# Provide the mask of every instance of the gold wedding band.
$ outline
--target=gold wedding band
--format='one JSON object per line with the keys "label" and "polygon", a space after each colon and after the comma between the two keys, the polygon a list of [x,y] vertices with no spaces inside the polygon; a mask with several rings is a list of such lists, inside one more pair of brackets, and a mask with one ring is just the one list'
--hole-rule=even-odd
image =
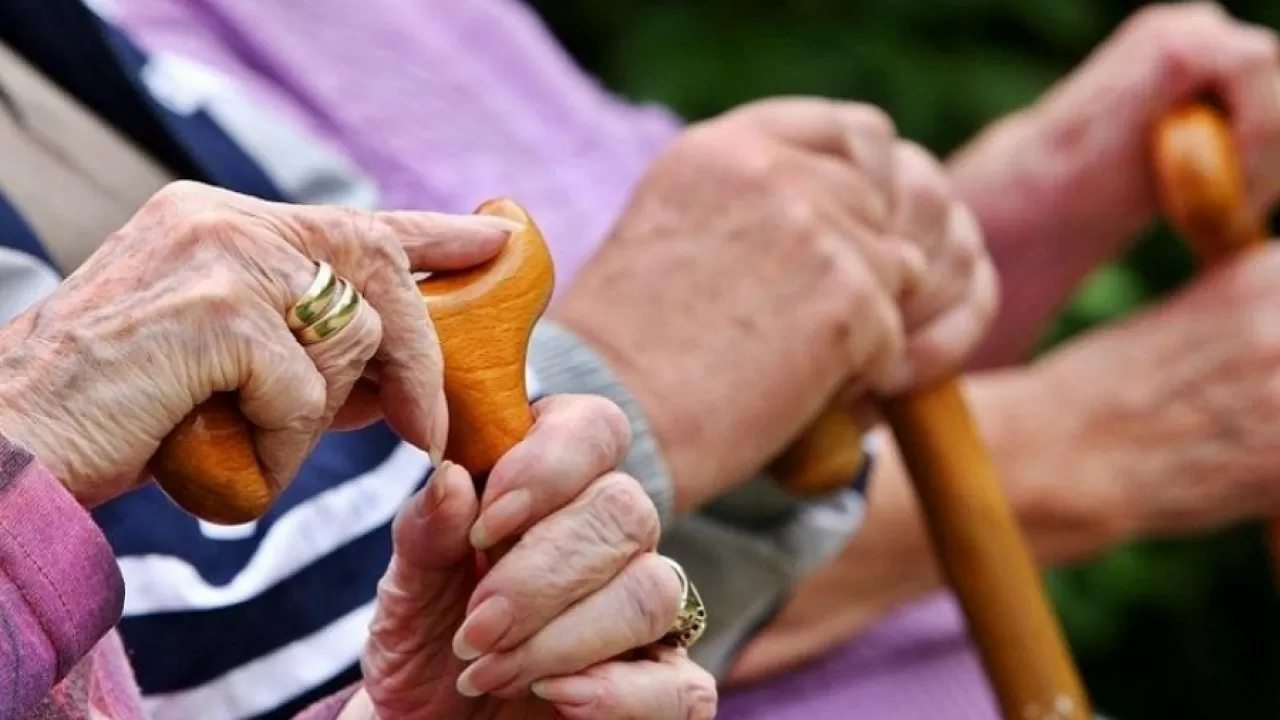
{"label": "gold wedding band", "polygon": [[338,282],[337,275],[328,263],[317,260],[315,275],[310,285],[300,298],[286,314],[286,322],[289,329],[296,333],[315,322],[331,305]]}
{"label": "gold wedding band", "polygon": [[350,283],[344,279],[338,279],[337,299],[326,308],[318,318],[308,325],[296,331],[295,334],[299,342],[304,345],[319,343],[333,336],[349,325],[359,308],[361,301],[360,295]]}
{"label": "gold wedding band", "polygon": [[671,558],[659,555],[678,575],[681,585],[680,609],[671,629],[661,638],[660,643],[674,647],[688,649],[698,642],[706,630],[707,620],[707,613],[700,595],[681,565]]}

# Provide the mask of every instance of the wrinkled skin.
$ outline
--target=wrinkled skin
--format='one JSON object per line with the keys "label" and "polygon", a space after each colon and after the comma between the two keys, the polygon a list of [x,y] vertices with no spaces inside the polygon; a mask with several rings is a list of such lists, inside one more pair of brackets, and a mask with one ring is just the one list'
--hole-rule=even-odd
{"label": "wrinkled skin", "polygon": [[[398,718],[589,719],[601,718],[708,719],[715,715],[715,681],[680,650],[643,651],[636,660],[616,660],[662,636],[675,620],[678,585],[674,572],[652,552],[658,537],[657,515],[636,481],[616,473],[596,476],[625,450],[625,424],[621,413],[600,398],[561,396],[538,403],[538,425],[526,441],[511,452],[489,478],[498,497],[537,487],[539,497],[527,499],[534,518],[546,507],[553,512],[525,532],[512,550],[479,579],[486,562],[476,556],[474,523],[480,505],[466,472],[448,463],[402,511],[394,527],[395,558],[379,586],[378,608],[362,663],[367,692],[381,720]],[[530,521],[503,522],[487,504],[486,537],[498,543],[524,529]],[[555,451],[554,444],[570,441],[603,451],[583,462],[581,455]]]}
{"label": "wrinkled skin", "polygon": [[[142,467],[163,436],[211,392],[238,390],[245,415],[257,428],[256,443],[276,482],[286,483],[314,441],[330,424],[361,425],[385,413],[395,428],[425,449],[440,448],[447,430],[438,347],[410,271],[465,267],[494,256],[513,227],[503,220],[418,213],[380,213],[276,205],[187,182],[163,190],[57,291],[0,333],[0,434],[28,448],[86,505],[111,499],[139,485]],[[532,432],[498,462],[491,474],[482,503],[464,469],[447,461],[401,511],[394,528],[395,553],[380,587],[364,661],[365,685],[342,711],[345,718],[566,718],[706,720],[716,712],[715,682],[680,651],[649,650],[676,622],[681,590],[679,576],[655,551],[659,536],[658,511],[637,480],[615,471],[631,441],[622,410],[600,397],[556,396],[537,403]],[[315,276],[312,258],[326,259],[368,299],[349,325],[321,342],[303,347],[285,325],[285,314]],[[478,552],[499,543],[513,545],[509,554],[486,569]],[[379,378],[382,396],[354,386],[371,373]]]}
{"label": "wrinkled skin", "polygon": [[750,104],[685,131],[653,164],[606,243],[571,284],[552,313],[605,356],[644,407],[676,479],[678,507],[688,509],[727,490],[773,457],[842,387],[858,408],[868,391],[897,392],[953,370],[979,340],[997,304],[997,283],[975,218],[955,196],[942,166],[919,146],[898,139],[892,122],[873,106],[808,98],[782,98]]}
{"label": "wrinkled skin", "polygon": [[[12,438],[34,451],[82,504],[93,506],[138,486],[144,465],[165,435],[214,391],[238,391],[241,410],[256,429],[256,449],[271,483],[286,486],[323,430],[368,424],[384,415],[399,435],[422,448],[443,447],[447,423],[438,344],[410,272],[465,267],[493,257],[514,227],[500,219],[427,213],[369,213],[338,208],[302,207],[269,203],[189,182],[178,182],[158,193],[50,296],[0,331],[6,386],[0,390],[0,421]],[[350,325],[326,341],[303,347],[284,324],[285,313],[306,290],[316,272],[312,259],[327,261],[366,298]],[[356,386],[369,369],[380,376],[380,395]]]}

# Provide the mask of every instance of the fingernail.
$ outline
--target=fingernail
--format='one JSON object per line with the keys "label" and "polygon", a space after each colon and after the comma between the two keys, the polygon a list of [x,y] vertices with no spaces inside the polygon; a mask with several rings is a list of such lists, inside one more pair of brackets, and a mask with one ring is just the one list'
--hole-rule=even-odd
{"label": "fingernail", "polygon": [[481,696],[483,693],[472,685],[470,677],[471,671],[474,666],[472,666],[463,671],[459,676],[456,682],[456,689],[459,694],[465,697],[473,698]]}
{"label": "fingernail", "polygon": [[428,453],[434,465],[438,466],[443,457],[443,452],[448,440],[448,405],[442,388],[433,405],[428,421],[430,425],[428,430],[427,447]]}
{"label": "fingernail", "polygon": [[447,494],[447,484],[444,480],[445,475],[452,463],[444,460],[435,470],[427,483],[426,495],[426,510],[429,514],[443,505]]}
{"label": "fingernail", "polygon": [[507,537],[527,521],[532,510],[532,498],[530,492],[524,489],[516,489],[500,497],[482,513],[473,526],[470,535],[472,545],[478,550],[486,550]]}
{"label": "fingernail", "polygon": [[553,703],[571,705],[583,705],[593,702],[598,698],[600,691],[600,682],[595,678],[579,676],[536,681],[532,684],[531,690],[536,696]]}
{"label": "fingernail", "polygon": [[514,614],[510,604],[504,597],[492,597],[482,602],[466,619],[453,638],[453,652],[461,660],[470,661],[493,649],[514,624]]}

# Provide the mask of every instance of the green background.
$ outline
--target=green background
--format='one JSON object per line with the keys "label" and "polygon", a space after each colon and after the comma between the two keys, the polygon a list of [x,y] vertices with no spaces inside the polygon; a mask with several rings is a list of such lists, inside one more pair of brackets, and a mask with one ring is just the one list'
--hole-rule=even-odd
{"label": "green background", "polygon": [[[616,91],[637,99],[661,101],[694,120],[751,99],[777,93],[808,93],[868,100],[889,110],[903,133],[945,156],[992,119],[1032,101],[1055,79],[1065,74],[1142,3],[1095,0],[919,0],[875,4],[819,0],[538,0],[533,3],[581,63]],[[1083,567],[1051,574],[1049,584],[1098,708],[1127,720],[1199,718],[1280,718],[1280,610],[1257,527],[1247,527],[1202,538],[1125,546]],[[1094,273],[1048,335],[1046,346],[1146,303],[1184,282],[1191,270],[1190,256],[1161,228],[1138,241],[1124,260]],[[1236,16],[1280,28],[1280,1],[1257,0],[1226,4]]]}

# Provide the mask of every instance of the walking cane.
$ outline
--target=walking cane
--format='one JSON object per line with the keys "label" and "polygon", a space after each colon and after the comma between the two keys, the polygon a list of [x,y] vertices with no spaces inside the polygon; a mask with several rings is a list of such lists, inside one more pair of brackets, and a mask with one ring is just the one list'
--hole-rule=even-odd
{"label": "walking cane", "polygon": [[[477,267],[455,272],[435,273],[418,283],[439,337],[444,361],[444,383],[450,416],[450,433],[444,456],[467,468],[479,483],[504,453],[526,436],[534,423],[524,383],[528,342],[534,326],[549,301],[554,282],[552,258],[538,229],[520,206],[504,199],[483,204],[476,213],[503,217],[521,223],[497,257]],[[254,450],[251,427],[239,410],[233,394],[217,394],[194,410],[164,441],[149,465],[158,484],[183,509],[204,520],[224,524],[244,523],[263,516],[281,491],[266,479]]]}
{"label": "walking cane", "polygon": [[[1265,246],[1268,233],[1264,219],[1250,214],[1239,158],[1226,117],[1211,102],[1197,102],[1175,110],[1158,125],[1153,135],[1153,154],[1155,158],[1157,183],[1162,204],[1171,223],[1184,238],[1203,267],[1209,268]],[[1266,525],[1266,538],[1272,561],[1273,574],[1280,578],[1280,521],[1273,520]]]}

